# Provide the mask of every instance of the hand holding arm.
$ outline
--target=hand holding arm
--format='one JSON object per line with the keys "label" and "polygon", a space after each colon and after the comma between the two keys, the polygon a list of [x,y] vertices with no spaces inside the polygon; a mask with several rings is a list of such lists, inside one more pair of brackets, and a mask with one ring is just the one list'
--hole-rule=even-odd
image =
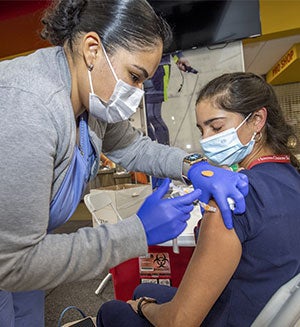
{"label": "hand holding arm", "polygon": [[229,229],[233,228],[232,216],[230,207],[228,202],[228,198],[231,198],[235,203],[234,213],[238,214],[245,212],[246,207],[244,198],[248,193],[248,179],[246,175],[229,171],[212,165],[205,161],[200,162],[192,165],[188,172],[188,177],[195,189],[199,188],[203,191],[199,199],[206,203],[213,197],[217,203],[221,211],[225,226]]}
{"label": "hand holding arm", "polygon": [[148,245],[158,244],[177,237],[187,226],[187,221],[190,217],[190,212],[194,209],[193,202],[200,197],[201,191],[197,190],[189,194],[171,199],[162,199],[169,189],[170,179],[165,179],[161,186],[147,198],[139,210],[137,214],[143,224],[146,234]]}

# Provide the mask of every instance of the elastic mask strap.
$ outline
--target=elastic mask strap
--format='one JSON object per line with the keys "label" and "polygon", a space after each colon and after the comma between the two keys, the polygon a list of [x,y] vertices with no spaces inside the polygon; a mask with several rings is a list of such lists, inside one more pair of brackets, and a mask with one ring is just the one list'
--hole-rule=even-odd
{"label": "elastic mask strap", "polygon": [[102,48],[107,61],[116,81],[118,81],[118,78],[115,72],[109,59],[105,49],[102,43],[101,42],[101,46]]}
{"label": "elastic mask strap", "polygon": [[237,131],[248,119],[252,114],[251,112],[250,114],[248,114],[246,118],[241,122],[235,130]]}
{"label": "elastic mask strap", "polygon": [[91,71],[89,69],[88,71],[88,75],[90,86],[91,91],[94,95],[94,91],[92,83]]}

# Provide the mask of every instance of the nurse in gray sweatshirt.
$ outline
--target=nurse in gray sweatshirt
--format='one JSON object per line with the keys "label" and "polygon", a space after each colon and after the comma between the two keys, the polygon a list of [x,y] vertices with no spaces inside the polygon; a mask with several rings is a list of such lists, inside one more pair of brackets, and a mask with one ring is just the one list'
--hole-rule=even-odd
{"label": "nurse in gray sweatshirt", "polygon": [[[244,197],[249,189],[245,176],[211,166],[198,155],[190,157],[185,151],[155,143],[143,136],[131,126],[128,119],[135,111],[143,97],[142,83],[153,75],[171,38],[170,28],[152,9],[145,0],[60,0],[43,17],[44,29],[41,35],[52,43],[53,47],[38,50],[33,54],[0,63],[0,131],[1,135],[0,188],[0,326],[23,326],[40,327],[44,325],[43,307],[44,295],[43,290],[55,287],[62,283],[95,278],[102,271],[131,258],[147,253],[147,245],[160,243],[175,237],[183,231],[194,201],[199,198],[207,203],[212,196],[217,201],[227,227],[232,229],[231,212],[226,200],[228,196],[234,199],[237,213],[245,210]],[[96,228],[83,228],[72,234],[51,234],[52,230],[67,221],[76,209],[88,182],[96,176],[101,152],[105,153],[111,160],[131,171],[141,171],[150,175],[193,182],[195,191],[186,196],[174,199],[162,199],[168,188],[168,180],[144,202],[137,214],[114,225],[102,225]]]}

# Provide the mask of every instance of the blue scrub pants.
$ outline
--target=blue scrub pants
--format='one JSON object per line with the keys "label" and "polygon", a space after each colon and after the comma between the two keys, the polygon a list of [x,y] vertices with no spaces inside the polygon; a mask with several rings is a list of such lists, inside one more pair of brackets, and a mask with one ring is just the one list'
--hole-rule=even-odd
{"label": "blue scrub pants", "polygon": [[[97,316],[97,327],[151,327],[152,325],[142,318],[137,315],[133,310],[130,305],[125,302],[116,300],[112,300],[103,304],[99,310]],[[178,288],[168,286],[149,283],[141,284],[134,291],[133,299],[137,299],[143,296],[151,297],[156,299],[158,303],[162,303],[169,302],[174,296]]]}
{"label": "blue scrub pants", "polygon": [[37,291],[17,292],[13,293],[5,291],[0,291],[0,326],[7,327],[43,327],[45,323],[44,322],[44,309],[45,295],[44,291]]}

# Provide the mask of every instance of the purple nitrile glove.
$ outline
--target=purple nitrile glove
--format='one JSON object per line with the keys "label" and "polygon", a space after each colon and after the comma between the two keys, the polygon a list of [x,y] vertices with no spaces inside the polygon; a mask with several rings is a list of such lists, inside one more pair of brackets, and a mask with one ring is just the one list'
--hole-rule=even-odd
{"label": "purple nitrile glove", "polygon": [[193,202],[199,198],[201,194],[201,190],[196,190],[188,194],[174,198],[163,198],[169,189],[170,179],[165,179],[159,188],[150,195],[147,198],[137,213],[144,227],[146,234],[148,245],[158,244],[175,238],[184,231],[187,225],[187,221],[190,217],[190,212],[194,209]]}
{"label": "purple nitrile glove", "polygon": [[248,185],[248,180],[247,176],[241,173],[238,173],[214,166],[205,161],[200,162],[192,165],[188,172],[188,177],[195,189],[201,188],[202,193],[199,199],[204,203],[208,203],[211,198],[214,198],[220,208],[225,226],[229,229],[233,229],[232,212],[231,214],[230,202],[234,201],[235,209],[232,211],[237,214],[244,213],[246,209],[245,198],[244,198],[248,193],[249,188]]}

